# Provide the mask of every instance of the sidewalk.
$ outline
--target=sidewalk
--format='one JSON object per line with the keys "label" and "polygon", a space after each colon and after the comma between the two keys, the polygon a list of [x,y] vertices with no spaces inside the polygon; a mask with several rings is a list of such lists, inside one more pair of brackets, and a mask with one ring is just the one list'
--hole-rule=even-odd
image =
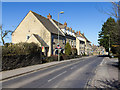
{"label": "sidewalk", "polygon": [[12,70],[4,71],[0,72],[0,77],[1,75],[0,80],[0,81],[3,80],[8,79],[13,77],[18,76],[32,72],[45,68],[56,65],[61,63],[68,62],[73,60],[84,59],[82,58],[87,58],[91,57],[90,55],[89,57],[85,57],[72,59],[68,60],[60,61],[56,61],[48,63],[36,65],[25,67]]}
{"label": "sidewalk", "polygon": [[95,72],[95,76],[88,82],[87,88],[111,88],[118,89],[119,88],[120,90],[120,82],[118,80],[118,74],[120,73],[120,69],[119,71],[117,65],[118,65],[117,61],[118,63],[118,59],[112,58],[111,59],[107,57],[105,57],[103,61],[101,63],[97,68]]}

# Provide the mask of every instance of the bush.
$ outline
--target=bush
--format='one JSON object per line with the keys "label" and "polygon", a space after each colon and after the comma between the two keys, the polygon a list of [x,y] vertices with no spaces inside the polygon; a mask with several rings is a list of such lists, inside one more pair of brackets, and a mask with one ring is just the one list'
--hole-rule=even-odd
{"label": "bush", "polygon": [[83,56],[88,56],[85,54],[85,53],[81,55]]}
{"label": "bush", "polygon": [[77,49],[76,48],[72,48],[71,52],[72,50],[72,55],[77,55]]}
{"label": "bush", "polygon": [[67,42],[65,46],[65,54],[67,55],[71,55],[71,47],[69,43]]}
{"label": "bush", "polygon": [[40,59],[40,56],[36,55],[35,56],[29,55],[14,55],[12,56],[4,56],[2,59],[2,71],[15,69],[18,68],[29,66],[39,64],[43,63],[42,62]]}
{"label": "bush", "polygon": [[58,59],[59,58],[55,55],[51,55],[53,56],[47,57],[47,59],[49,62],[53,61],[57,61]]}
{"label": "bush", "polygon": [[10,70],[22,67],[33,65],[37,64],[41,64],[42,62],[42,58],[45,56],[41,56],[41,49],[37,44],[33,43],[20,43],[16,44],[13,44],[15,45],[9,44],[7,44],[3,46],[2,51],[2,70]]}
{"label": "bush", "polygon": [[8,44],[2,47],[2,55],[5,56],[18,55],[29,55],[27,54],[36,55],[34,54],[39,53],[40,55],[41,49],[37,44],[33,43],[17,43],[19,44],[9,45]]}
{"label": "bush", "polygon": [[62,54],[61,56],[61,60],[65,60],[69,59],[67,55],[66,54]]}

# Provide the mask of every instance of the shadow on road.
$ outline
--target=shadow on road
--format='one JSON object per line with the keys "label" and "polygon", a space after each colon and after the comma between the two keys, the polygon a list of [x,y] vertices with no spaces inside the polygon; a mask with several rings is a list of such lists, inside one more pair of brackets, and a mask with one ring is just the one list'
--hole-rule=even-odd
{"label": "shadow on road", "polygon": [[95,89],[102,88],[106,88],[110,89],[111,88],[115,90],[120,90],[120,81],[113,79],[114,80],[109,80],[105,79],[107,80],[98,80],[96,81],[100,84],[98,85],[93,85],[95,86],[91,85],[88,85],[88,87],[93,88],[97,88]]}
{"label": "shadow on road", "polygon": [[118,68],[119,66],[118,62],[111,62],[113,63],[108,63],[107,65]]}
{"label": "shadow on road", "polygon": [[[120,71],[119,66],[119,62],[111,62],[113,63],[108,63],[107,65],[118,68]],[[96,57],[110,57],[107,55],[99,55]]]}
{"label": "shadow on road", "polygon": [[99,55],[96,57],[110,57],[107,55]]}

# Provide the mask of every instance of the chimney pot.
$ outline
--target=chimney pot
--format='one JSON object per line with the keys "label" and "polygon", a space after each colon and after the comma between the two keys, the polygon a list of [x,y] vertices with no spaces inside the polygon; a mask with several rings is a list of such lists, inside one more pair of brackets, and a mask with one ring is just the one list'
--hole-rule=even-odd
{"label": "chimney pot", "polygon": [[48,16],[47,14],[47,18],[50,19],[53,17],[50,15],[50,12]]}
{"label": "chimney pot", "polygon": [[74,33],[74,30],[71,31]]}
{"label": "chimney pot", "polygon": [[78,31],[75,33],[78,34]]}
{"label": "chimney pot", "polygon": [[81,32],[79,30],[79,35],[81,35]]}
{"label": "chimney pot", "polygon": [[67,23],[65,21],[64,26],[67,26]]}
{"label": "chimney pot", "polygon": [[70,30],[72,33],[72,28],[70,26]]}

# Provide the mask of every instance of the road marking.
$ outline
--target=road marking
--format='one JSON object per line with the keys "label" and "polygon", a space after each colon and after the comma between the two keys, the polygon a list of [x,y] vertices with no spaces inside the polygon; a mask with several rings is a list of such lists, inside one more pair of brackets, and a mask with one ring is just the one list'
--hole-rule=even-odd
{"label": "road marking", "polygon": [[73,69],[77,66],[73,66],[73,67],[70,68]]}
{"label": "road marking", "polygon": [[100,66],[103,65],[104,61],[104,58],[100,64]]}
{"label": "road marking", "polygon": [[48,80],[49,83],[51,81],[58,77],[67,72],[68,71],[65,71],[61,73],[51,79]]}

